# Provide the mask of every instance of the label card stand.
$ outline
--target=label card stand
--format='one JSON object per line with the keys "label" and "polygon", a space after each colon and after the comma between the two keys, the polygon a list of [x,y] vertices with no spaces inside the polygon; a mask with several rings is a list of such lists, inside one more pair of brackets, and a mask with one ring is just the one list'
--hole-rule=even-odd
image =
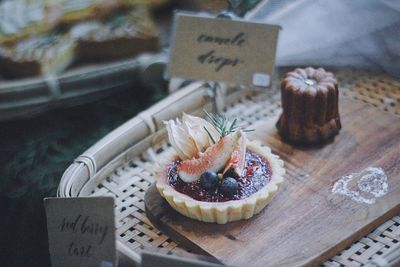
{"label": "label card stand", "polygon": [[87,198],[77,197],[75,198],[45,198],[44,201],[46,211],[49,247],[51,262],[53,267],[77,267],[81,266],[96,267],[116,267],[115,219],[114,212],[114,197],[89,197]]}
{"label": "label card stand", "polygon": [[168,66],[168,76],[193,80],[204,80],[210,87],[210,96],[213,103],[213,112],[221,112],[223,108],[223,93],[220,88],[219,82],[240,85],[250,89],[265,89],[270,87],[274,68],[277,40],[280,27],[276,25],[269,25],[261,23],[245,21],[227,10],[215,17],[187,12],[179,12],[174,15],[174,30],[172,36],[170,59]]}

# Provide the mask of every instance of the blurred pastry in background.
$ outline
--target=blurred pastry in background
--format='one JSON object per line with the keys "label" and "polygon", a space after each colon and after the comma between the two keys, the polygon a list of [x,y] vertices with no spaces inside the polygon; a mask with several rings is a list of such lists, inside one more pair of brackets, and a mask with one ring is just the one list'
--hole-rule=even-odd
{"label": "blurred pastry in background", "polygon": [[150,15],[150,9],[169,2],[166,0],[22,0],[7,1],[0,3],[0,64],[0,76],[7,78],[19,78],[42,75],[49,73],[58,73],[66,69],[73,61],[86,62],[101,62],[132,57],[144,52],[157,52],[160,47],[160,39],[154,23]]}
{"label": "blurred pastry in background", "polygon": [[90,20],[98,20],[106,18],[111,15],[119,8],[117,0],[63,0],[58,3],[58,8],[62,11],[58,22],[58,26],[63,27],[67,27],[80,22]]}
{"label": "blurred pastry in background", "polygon": [[171,0],[115,0],[118,2],[118,6],[123,9],[128,9],[141,5],[145,5],[151,8],[156,8],[161,6],[169,2]]}
{"label": "blurred pastry in background", "polygon": [[77,39],[77,56],[80,61],[94,61],[98,62],[124,58],[134,56],[144,52],[157,52],[160,48],[160,42],[156,28],[150,16],[148,9],[142,5],[125,14],[116,14],[108,22],[96,21],[89,21],[77,24],[72,27],[70,31],[71,37]]}
{"label": "blurred pastry in background", "polygon": [[119,11],[126,11],[138,7],[146,7],[150,8],[157,7],[167,2],[167,0],[61,0],[58,5],[61,10],[61,16],[58,25],[62,27],[69,26],[83,21],[94,20],[102,20],[107,19],[114,14]]}
{"label": "blurred pastry in background", "polygon": [[29,36],[40,34],[49,31],[57,25],[60,12],[58,8],[54,5],[49,4],[49,1],[45,0],[14,0],[12,1],[5,1],[0,3],[0,44],[5,45],[11,45],[20,39]]}
{"label": "blurred pastry in background", "polygon": [[52,34],[37,36],[25,39],[16,43],[15,46],[10,47],[4,46],[0,46],[0,68],[2,76],[9,78],[22,78],[32,76],[54,74],[58,73],[64,70],[74,61],[76,42],[67,34],[57,34]]}

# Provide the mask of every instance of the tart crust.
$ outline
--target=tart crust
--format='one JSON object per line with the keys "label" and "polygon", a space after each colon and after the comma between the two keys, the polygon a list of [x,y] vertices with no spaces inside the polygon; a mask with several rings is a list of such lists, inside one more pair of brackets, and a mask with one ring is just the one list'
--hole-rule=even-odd
{"label": "tart crust", "polygon": [[176,154],[171,149],[165,157],[166,161],[161,166],[156,174],[156,186],[162,197],[164,197],[171,207],[183,215],[200,221],[214,223],[222,224],[243,219],[248,219],[261,211],[269,202],[280,186],[284,182],[283,175],[285,174],[284,163],[278,156],[271,153],[271,149],[257,141],[247,141],[247,149],[248,149],[263,157],[269,162],[272,173],[270,181],[257,192],[243,199],[223,202],[209,202],[199,201],[177,191],[168,183],[167,170],[167,164],[177,158]]}

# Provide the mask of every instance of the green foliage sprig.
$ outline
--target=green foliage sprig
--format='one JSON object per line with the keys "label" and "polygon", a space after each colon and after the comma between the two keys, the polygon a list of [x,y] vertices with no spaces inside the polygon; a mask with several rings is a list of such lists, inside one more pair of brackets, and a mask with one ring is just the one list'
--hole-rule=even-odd
{"label": "green foliage sprig", "polygon": [[[209,113],[205,110],[204,111],[205,113],[210,122],[222,137],[226,136],[240,129],[241,131],[246,132],[250,132],[255,130],[253,129],[244,129],[237,125],[237,118],[234,118],[232,122],[231,122],[227,119],[225,115],[221,114]],[[204,128],[205,130],[213,142],[213,143],[217,143],[216,142],[209,131],[205,126]]]}

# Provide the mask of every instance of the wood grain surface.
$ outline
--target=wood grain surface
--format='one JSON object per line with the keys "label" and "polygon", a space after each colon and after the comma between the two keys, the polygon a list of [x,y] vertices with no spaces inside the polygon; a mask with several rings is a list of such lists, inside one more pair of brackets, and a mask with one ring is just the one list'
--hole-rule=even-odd
{"label": "wood grain surface", "polygon": [[[173,210],[160,196],[154,186],[147,191],[145,201],[147,215],[153,223],[179,243],[194,251],[213,256],[225,264],[241,266],[288,266],[317,265],[335,255],[355,241],[367,234],[377,226],[400,212],[400,118],[381,111],[368,104],[343,98],[340,102],[340,111],[343,128],[332,143],[318,147],[295,147],[281,141],[274,126],[277,118],[272,118],[268,121],[259,121],[255,126],[256,130],[248,138],[258,139],[271,147],[274,153],[279,155],[284,160],[287,173],[284,184],[266,208],[259,214],[250,219],[221,225],[199,222],[183,216]],[[361,171],[370,166],[383,168],[388,178],[389,192],[370,205],[356,202],[346,196],[331,193],[333,184],[342,176]]]}

